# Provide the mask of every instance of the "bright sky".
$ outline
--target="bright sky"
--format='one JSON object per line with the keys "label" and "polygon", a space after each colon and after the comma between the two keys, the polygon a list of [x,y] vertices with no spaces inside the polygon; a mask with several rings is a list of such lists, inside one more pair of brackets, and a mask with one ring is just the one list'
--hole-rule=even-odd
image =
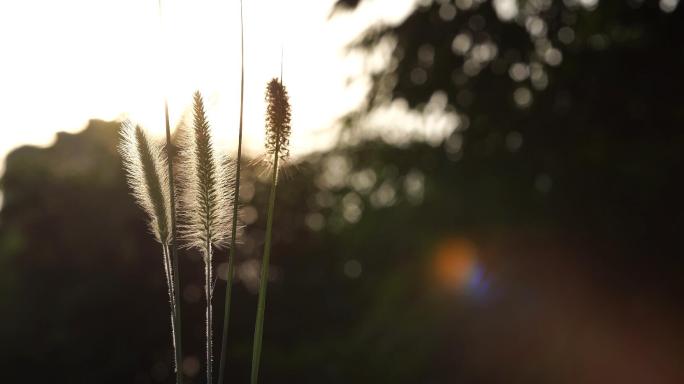
{"label": "bright sky", "polygon": [[[2,138],[0,145],[0,160],[11,149],[21,144],[50,145],[58,131],[77,132],[93,117],[108,120],[129,117],[160,136],[163,132],[163,96],[168,96],[173,126],[190,104],[193,91],[198,89],[203,93],[218,144],[231,151],[235,151],[239,105],[239,0],[164,0],[161,24],[157,0],[8,0],[0,2],[0,103]],[[324,148],[331,143],[335,131],[330,129],[336,119],[360,103],[366,90],[364,85],[346,86],[348,77],[363,73],[362,59],[344,56],[343,47],[374,21],[383,20],[391,22],[401,20],[413,6],[414,0],[377,0],[368,2],[356,12],[328,19],[334,0],[245,0],[245,148],[255,155],[263,149],[263,100],[266,81],[280,73],[281,50],[284,46],[284,79],[290,93],[293,109],[292,152],[296,155]]]}

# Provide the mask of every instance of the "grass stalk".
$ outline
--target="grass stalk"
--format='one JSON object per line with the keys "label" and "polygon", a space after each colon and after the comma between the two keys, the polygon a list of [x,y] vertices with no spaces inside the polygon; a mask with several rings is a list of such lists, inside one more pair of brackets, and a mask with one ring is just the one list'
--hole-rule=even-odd
{"label": "grass stalk", "polygon": [[264,315],[265,315],[266,297],[268,281],[270,257],[272,228],[272,224],[275,205],[278,170],[279,150],[279,144],[276,144],[276,148],[274,153],[272,177],[267,217],[267,224],[261,269],[258,302],[253,347],[251,378],[251,384],[256,384],[258,381],[258,374],[262,347]]}
{"label": "grass stalk", "polygon": [[171,143],[170,121],[169,118],[168,103],[166,99],[164,103],[165,121],[166,147],[168,170],[168,175],[169,193],[171,213],[171,230],[172,234],[170,248],[170,262],[169,269],[172,298],[173,333],[174,340],[176,384],[183,384],[182,359],[182,341],[181,318],[180,314],[181,310],[181,304],[179,292],[180,288],[179,265],[178,261],[177,244],[176,203],[175,183],[173,166],[174,156],[173,147]]}
{"label": "grass stalk", "polygon": [[212,286],[213,282],[212,263],[212,243],[207,239],[204,258],[205,266],[205,284],[206,308],[206,365],[207,384],[211,384],[213,376],[213,326]]}
{"label": "grass stalk", "polygon": [[173,340],[174,352],[176,347],[175,342],[175,334],[176,330],[175,321],[175,314],[176,310],[174,304],[174,294],[173,279],[172,275],[171,268],[170,252],[168,244],[162,244],[162,252],[165,275],[167,283],[167,289],[169,297],[169,301],[171,306],[171,321]]}
{"label": "grass stalk", "polygon": [[241,35],[241,67],[240,100],[239,126],[235,181],[234,184],[234,196],[232,218],[231,241],[228,262],[223,324],[221,350],[219,365],[219,369],[218,384],[224,384],[225,370],[227,363],[227,354],[228,334],[231,304],[232,289],[234,274],[234,261],[236,253],[236,245],[238,214],[239,195],[240,187],[241,157],[241,153],[243,126],[244,86],[244,33],[243,10],[243,2],[240,0],[240,7]]}

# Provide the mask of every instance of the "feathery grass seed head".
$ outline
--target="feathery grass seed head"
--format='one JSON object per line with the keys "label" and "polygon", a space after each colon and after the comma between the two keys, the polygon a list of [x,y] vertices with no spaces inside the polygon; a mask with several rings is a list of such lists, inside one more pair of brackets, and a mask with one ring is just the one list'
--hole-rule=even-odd
{"label": "feathery grass seed head", "polygon": [[139,126],[134,126],[128,121],[123,121],[121,129],[121,141],[119,147],[119,151],[122,157],[128,183],[137,202],[146,212],[150,218],[149,225],[158,242],[168,245],[171,239],[170,193],[168,183],[167,158],[160,145],[151,141],[143,129]]}
{"label": "feathery grass seed head", "polygon": [[184,128],[180,136],[180,149],[179,186],[181,190],[179,211],[180,217],[179,235],[188,247],[193,247],[204,250],[208,243],[217,247],[223,247],[229,244],[231,233],[231,225],[230,208],[234,197],[229,186],[229,181],[233,172],[232,165],[227,157],[218,157],[214,150],[210,132],[210,128],[206,115],[203,100],[200,92],[195,92],[193,105],[194,119],[192,128]]}
{"label": "feathery grass seed head", "polygon": [[265,98],[267,103],[266,124],[266,142],[265,144],[268,155],[273,155],[277,152],[280,159],[285,160],[289,155],[289,140],[291,128],[291,113],[288,93],[280,80],[274,78],[268,83]]}

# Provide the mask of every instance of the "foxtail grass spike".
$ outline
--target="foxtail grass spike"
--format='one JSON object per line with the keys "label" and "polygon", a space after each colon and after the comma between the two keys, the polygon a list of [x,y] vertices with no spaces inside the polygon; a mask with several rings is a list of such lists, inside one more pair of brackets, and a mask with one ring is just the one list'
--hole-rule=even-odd
{"label": "foxtail grass spike", "polygon": [[182,165],[179,170],[179,180],[182,184],[180,199],[181,207],[179,214],[182,222],[179,227],[179,235],[186,246],[190,248],[205,249],[207,243],[219,248],[223,248],[230,244],[231,232],[231,218],[228,210],[234,197],[229,187],[229,181],[232,177],[233,170],[227,158],[219,158],[215,153],[211,136],[209,123],[207,119],[201,94],[197,91],[194,96],[193,113],[194,117],[193,128],[182,130],[180,140],[180,157]]}
{"label": "foxtail grass spike", "polygon": [[169,245],[172,241],[172,236],[174,224],[172,200],[173,195],[169,187],[170,177],[166,166],[169,160],[159,145],[151,141],[140,126],[133,126],[130,122],[126,121],[122,124],[119,151],[122,157],[127,179],[137,203],[145,210],[149,217],[149,226],[157,241],[162,244],[162,255],[165,277],[167,281],[171,312],[172,341],[176,358],[175,362],[176,370],[179,371],[180,359],[180,323],[177,302],[177,285],[173,284],[177,277],[169,256]]}
{"label": "foxtail grass spike", "polygon": [[148,136],[140,126],[134,126],[126,120],[122,125],[119,151],[122,157],[128,183],[137,202],[149,216],[149,226],[157,241],[168,246],[171,239],[171,225],[170,208],[168,203],[170,194],[167,183],[166,159],[159,147],[149,140]]}
{"label": "foxtail grass spike", "polygon": [[240,183],[242,134],[243,130],[244,85],[244,32],[243,9],[243,2],[240,0],[240,7],[241,45],[241,66],[240,89],[240,103],[239,122],[238,143],[236,163],[235,169],[234,194],[232,217],[231,242],[228,262],[224,308],[224,317],[222,335],[221,351],[219,365],[219,373],[218,384],[224,384],[225,371],[228,357],[227,356],[228,334],[231,304],[232,288],[234,272],[234,261],[236,254],[236,245]]}
{"label": "foxtail grass spike", "polygon": [[258,302],[253,347],[251,378],[251,384],[257,384],[263,339],[263,326],[265,313],[266,297],[268,282],[273,220],[278,179],[278,166],[279,160],[285,161],[289,154],[288,148],[289,142],[291,114],[287,91],[279,79],[272,79],[268,84],[266,94],[267,109],[266,118],[266,152],[272,156],[272,174],[271,185],[267,215],[267,224],[261,269]]}
{"label": "foxtail grass spike", "polygon": [[213,313],[212,308],[213,264],[213,248],[223,248],[230,244],[232,221],[228,210],[234,197],[229,187],[229,181],[232,177],[232,167],[226,158],[220,159],[215,153],[201,93],[195,92],[193,105],[194,119],[192,129],[186,129],[182,132],[179,175],[181,191],[179,216],[181,220],[179,234],[187,247],[199,249],[202,253],[205,264],[205,294],[207,303],[206,318],[206,355],[207,383],[212,383],[213,371]]}
{"label": "foxtail grass spike", "polygon": [[267,153],[275,159],[276,155],[282,160],[286,160],[289,155],[289,140],[291,128],[291,113],[288,94],[286,89],[278,79],[274,78],[267,84],[266,99],[267,106],[266,117],[266,141],[265,145]]}

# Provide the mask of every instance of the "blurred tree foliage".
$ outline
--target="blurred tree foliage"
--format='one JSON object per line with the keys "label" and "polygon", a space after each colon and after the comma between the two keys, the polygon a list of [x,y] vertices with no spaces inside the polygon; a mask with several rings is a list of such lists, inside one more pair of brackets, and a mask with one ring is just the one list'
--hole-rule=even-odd
{"label": "blurred tree foliage", "polygon": [[[679,233],[683,223],[682,189],[677,180],[684,156],[683,111],[679,104],[683,82],[684,53],[676,44],[684,37],[681,7],[669,14],[657,9],[657,3],[602,2],[593,11],[559,2],[522,1],[520,6],[549,5],[533,15],[544,22],[546,43],[531,35],[526,21],[501,21],[489,2],[459,1],[452,19],[444,1],[421,6],[399,25],[374,30],[358,46],[367,50],[383,38],[393,39],[395,65],[372,75],[375,85],[366,108],[349,117],[349,124],[363,126],[366,113],[399,98],[418,110],[439,91],[448,99],[447,112],[457,113],[461,123],[449,138],[439,145],[413,143],[398,147],[374,139],[306,157],[286,169],[278,198],[274,232],[273,273],[264,328],[263,382],[390,383],[563,383],[594,382],[675,383],[684,381],[681,295],[684,291]],[[118,124],[93,120],[81,134],[59,134],[55,145],[44,149],[23,147],[8,156],[2,182],[4,202],[0,217],[0,373],[3,382],[126,383],[172,382],[168,308],[159,249],[147,232],[144,215],[128,194],[116,147]],[[267,185],[260,169],[250,168],[244,174],[242,215],[248,225],[239,255],[230,344],[229,378],[234,382],[247,382],[256,299],[255,280],[263,238]],[[202,382],[196,365],[202,355],[202,268],[199,256],[184,251],[181,259],[186,370],[191,382]],[[472,40],[465,54],[454,54],[454,37],[467,31]],[[489,44],[478,50],[478,63],[465,64],[478,44]]]}
{"label": "blurred tree foliage", "polygon": [[[518,214],[531,213],[531,206],[520,203],[531,198],[529,185],[543,192],[543,214],[576,230],[612,238],[618,243],[629,243],[649,257],[648,266],[659,263],[658,270],[670,264],[684,220],[683,191],[676,176],[683,167],[684,117],[681,99],[684,86],[684,51],[679,46],[684,33],[684,12],[676,1],[485,0],[425,0],[398,25],[374,25],[349,48],[370,54],[391,46],[389,63],[385,66],[369,66],[373,86],[363,108],[348,115],[349,127],[374,128],[365,118],[369,113],[398,104],[422,111],[435,99],[445,102],[444,112],[458,114],[454,131],[444,144],[444,150],[462,167],[473,170],[468,183],[479,183],[482,194],[491,194],[491,213],[519,208]],[[364,0],[339,0],[337,10],[342,12],[364,6]],[[491,217],[478,210],[476,219],[491,223]]]}

